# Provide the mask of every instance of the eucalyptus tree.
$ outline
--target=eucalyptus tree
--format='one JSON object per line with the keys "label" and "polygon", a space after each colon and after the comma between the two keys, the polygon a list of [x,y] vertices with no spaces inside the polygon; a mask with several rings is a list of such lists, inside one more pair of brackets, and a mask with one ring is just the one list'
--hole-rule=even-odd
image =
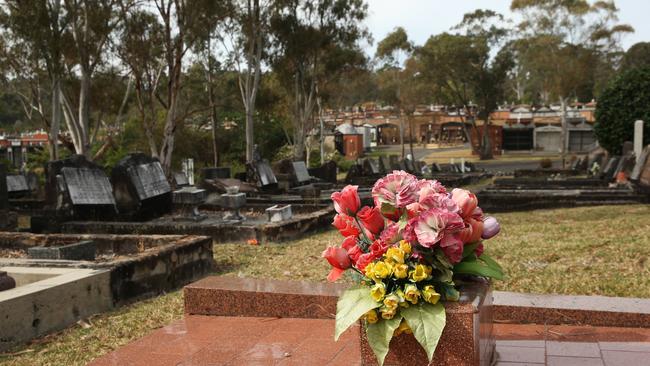
{"label": "eucalyptus tree", "polygon": [[358,53],[359,41],[367,37],[367,30],[360,25],[367,15],[367,6],[363,0],[275,0],[271,24],[273,35],[273,44],[272,67],[279,77],[291,100],[293,157],[297,160],[304,160],[306,135],[313,127],[313,114],[317,100],[317,91],[357,60],[348,56]]}

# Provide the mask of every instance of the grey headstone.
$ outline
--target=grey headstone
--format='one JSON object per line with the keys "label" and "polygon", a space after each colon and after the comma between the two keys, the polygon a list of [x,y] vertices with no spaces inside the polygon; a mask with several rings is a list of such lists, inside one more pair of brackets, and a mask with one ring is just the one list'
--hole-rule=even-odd
{"label": "grey headstone", "polygon": [[386,174],[391,172],[392,171],[392,167],[390,161],[388,157],[384,155],[382,155],[381,157],[380,155],[379,161],[380,169],[382,170],[382,174]]}
{"label": "grey headstone", "polygon": [[375,160],[369,158],[365,158],[362,163],[363,169],[365,175],[374,175],[381,174],[381,169],[380,171],[379,163]]}
{"label": "grey headstone", "polygon": [[642,172],[647,160],[650,155],[650,145],[647,145],[643,150],[638,159],[630,176],[630,179],[634,181],[638,181],[640,179],[641,175]]}
{"label": "grey headstone", "polygon": [[259,182],[262,187],[278,183],[277,179],[270,165],[266,161],[261,161],[256,164],[256,168],[259,179]]}
{"label": "grey headstone", "polygon": [[622,158],[619,156],[612,156],[607,162],[603,170],[601,170],[602,173],[604,178],[610,180],[614,178],[619,162]]}
{"label": "grey headstone", "polygon": [[434,172],[441,172],[442,170],[439,164],[435,163],[432,163],[431,166],[431,171]]}
{"label": "grey headstone", "polygon": [[311,181],[311,177],[304,161],[295,161],[297,162],[292,162],[293,169],[298,183],[302,183],[309,182]]}
{"label": "grey headstone", "polygon": [[624,156],[620,159],[613,176],[615,178],[619,173],[624,172],[624,173],[629,174],[633,168],[635,163],[636,159],[633,152],[629,152],[628,154]]}
{"label": "grey headstone", "polygon": [[63,183],[73,205],[115,205],[115,201],[111,185],[109,180],[103,171],[98,169],[78,168],[64,167],[61,171],[62,173]]}
{"label": "grey headstone", "polygon": [[28,192],[30,189],[25,176],[21,175],[7,175],[6,178],[7,190],[9,193]]}
{"label": "grey headstone", "polygon": [[170,192],[171,188],[165,176],[164,172],[160,163],[156,161],[152,163],[132,166],[127,168],[127,172],[136,189],[139,199],[142,200],[162,195]]}
{"label": "grey headstone", "polygon": [[30,258],[37,259],[72,260],[84,260],[91,261],[95,260],[96,254],[96,245],[94,241],[82,241],[76,243],[60,246],[36,247],[32,247],[28,249],[28,254]]}
{"label": "grey headstone", "polygon": [[188,186],[189,184],[189,180],[185,173],[181,172],[176,172],[178,173],[174,173],[174,180],[176,187],[181,187]]}

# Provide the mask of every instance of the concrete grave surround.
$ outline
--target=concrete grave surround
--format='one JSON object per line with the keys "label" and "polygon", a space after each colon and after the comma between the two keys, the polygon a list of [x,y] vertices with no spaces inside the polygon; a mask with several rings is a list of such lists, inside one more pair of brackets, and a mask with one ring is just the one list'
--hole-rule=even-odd
{"label": "concrete grave surround", "polygon": [[4,351],[25,341],[62,329],[79,320],[95,314],[107,311],[113,308],[110,286],[110,270],[104,269],[56,268],[42,268],[7,266],[0,268],[16,279],[18,286],[11,290],[0,292],[0,314],[2,314],[2,325],[0,329],[0,352]]}
{"label": "concrete grave surround", "polygon": [[73,205],[115,205],[115,200],[110,182],[102,170],[96,169],[63,167],[61,170],[62,174],[68,194]]}
{"label": "concrete grave surround", "polygon": [[265,210],[268,216],[269,222],[280,222],[290,220],[293,216],[292,212],[291,205],[275,205],[270,207]]}

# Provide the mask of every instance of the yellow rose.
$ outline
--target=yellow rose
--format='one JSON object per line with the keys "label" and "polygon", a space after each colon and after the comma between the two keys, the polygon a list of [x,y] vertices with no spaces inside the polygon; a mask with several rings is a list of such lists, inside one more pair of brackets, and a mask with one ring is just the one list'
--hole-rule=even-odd
{"label": "yellow rose", "polygon": [[404,292],[400,289],[397,289],[394,293],[398,296],[399,300],[399,306],[402,307],[408,307],[409,305],[404,296]]}
{"label": "yellow rose", "polygon": [[384,306],[380,308],[380,311],[382,318],[387,320],[391,319],[395,316],[397,311],[396,308],[389,308]]}
{"label": "yellow rose", "polygon": [[371,324],[373,324],[377,322],[378,321],[378,317],[377,313],[374,309],[369,311],[365,314],[366,318],[366,321]]}
{"label": "yellow rose", "polygon": [[419,296],[420,296],[420,292],[415,285],[411,284],[407,284],[404,289],[404,295],[405,299],[413,304],[417,304]]}
{"label": "yellow rose", "polygon": [[440,298],[440,294],[436,292],[434,287],[431,285],[426,285],[422,291],[422,296],[424,300],[432,304],[436,304],[439,300]]}
{"label": "yellow rose", "polygon": [[408,277],[408,265],[404,264],[398,264],[394,266],[393,273],[394,277],[399,279],[403,279],[407,277]]}
{"label": "yellow rose", "polygon": [[389,277],[392,274],[393,266],[385,262],[381,262],[376,262],[373,269],[373,273],[375,277],[382,279]]}
{"label": "yellow rose", "polygon": [[365,268],[365,275],[370,278],[374,277],[373,276],[374,267],[374,263],[369,263]]}
{"label": "yellow rose", "polygon": [[400,301],[400,297],[396,294],[392,293],[390,294],[384,298],[383,303],[385,308],[396,310],[398,306]]}
{"label": "yellow rose", "polygon": [[415,269],[410,271],[409,273],[410,275],[410,279],[415,282],[418,282],[427,279],[431,273],[431,267],[426,266],[424,265],[418,264],[415,268]]}
{"label": "yellow rose", "polygon": [[408,334],[412,334],[412,331],[405,320],[402,320],[398,328],[395,330],[394,335],[394,336],[398,336],[403,333]]}
{"label": "yellow rose", "polygon": [[386,288],[385,284],[380,282],[371,287],[370,293],[373,300],[377,302],[381,302],[384,298],[386,292]]}
{"label": "yellow rose", "polygon": [[404,254],[403,250],[397,247],[390,247],[385,254],[386,258],[394,263],[404,263]]}
{"label": "yellow rose", "polygon": [[400,249],[406,254],[410,254],[412,249],[410,243],[404,240],[401,240],[400,243]]}

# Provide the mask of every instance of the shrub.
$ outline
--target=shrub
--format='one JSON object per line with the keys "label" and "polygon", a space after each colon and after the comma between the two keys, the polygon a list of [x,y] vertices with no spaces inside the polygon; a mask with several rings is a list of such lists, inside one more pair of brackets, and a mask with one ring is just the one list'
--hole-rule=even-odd
{"label": "shrub", "polygon": [[598,101],[595,113],[596,123],[594,127],[595,133],[600,145],[611,154],[620,154],[623,142],[633,140],[634,121],[641,119],[645,121],[644,145],[650,143],[650,67],[627,70],[620,74],[603,92]]}
{"label": "shrub", "polygon": [[550,169],[552,166],[552,160],[548,158],[545,158],[540,160],[540,167],[543,169]]}

